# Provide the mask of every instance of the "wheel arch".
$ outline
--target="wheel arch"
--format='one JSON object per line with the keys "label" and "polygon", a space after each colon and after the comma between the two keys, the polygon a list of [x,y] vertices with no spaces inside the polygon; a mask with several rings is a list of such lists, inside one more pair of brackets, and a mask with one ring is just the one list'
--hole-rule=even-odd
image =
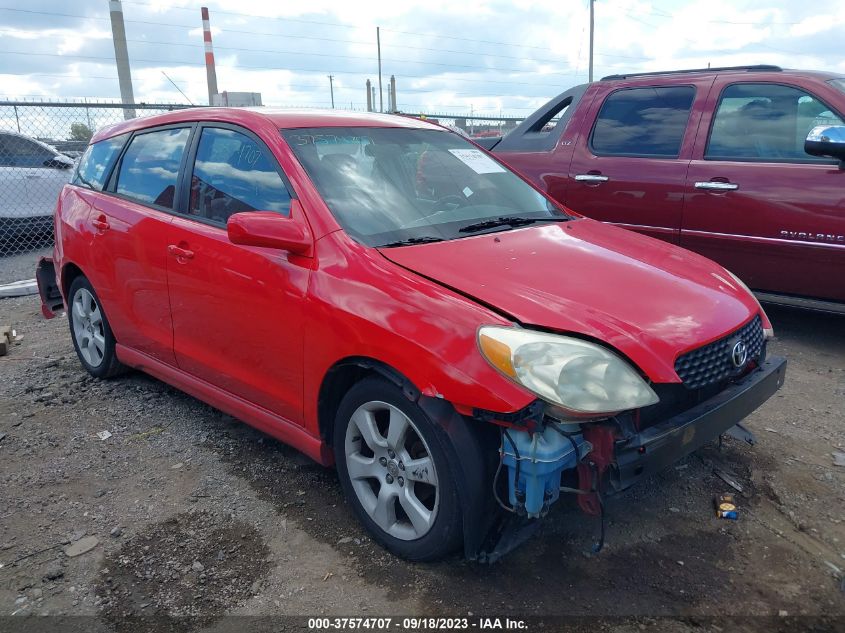
{"label": "wheel arch", "polygon": [[404,374],[385,362],[365,356],[352,356],[339,360],[329,368],[322,381],[318,392],[317,413],[320,437],[329,446],[333,445],[333,438],[335,418],[341,400],[353,385],[370,376],[379,376],[398,386],[409,400],[415,402],[419,400],[422,392]]}
{"label": "wheel arch", "polygon": [[60,281],[62,294],[65,298],[66,302],[69,301],[68,293],[71,285],[76,278],[80,276],[85,277],[84,273],[81,268],[71,261],[63,265],[61,271],[61,276]]}

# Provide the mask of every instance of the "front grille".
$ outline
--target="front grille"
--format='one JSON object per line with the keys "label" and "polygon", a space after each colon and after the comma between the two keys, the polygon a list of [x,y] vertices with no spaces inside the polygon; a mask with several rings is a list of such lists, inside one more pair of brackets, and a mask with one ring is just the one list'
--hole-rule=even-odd
{"label": "front grille", "polygon": [[747,348],[747,361],[759,361],[763,349],[764,335],[759,315],[746,325],[716,341],[680,356],[675,362],[675,370],[687,389],[699,389],[731,378],[741,373],[745,366],[737,368],[732,359],[733,348],[738,341],[744,342]]}

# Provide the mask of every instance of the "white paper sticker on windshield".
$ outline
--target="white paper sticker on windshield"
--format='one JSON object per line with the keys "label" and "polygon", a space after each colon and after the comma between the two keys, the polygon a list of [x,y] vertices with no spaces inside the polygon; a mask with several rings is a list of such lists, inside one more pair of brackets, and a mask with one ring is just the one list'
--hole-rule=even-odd
{"label": "white paper sticker on windshield", "polygon": [[498,173],[505,172],[505,169],[481,151],[476,149],[450,149],[448,151],[478,174]]}

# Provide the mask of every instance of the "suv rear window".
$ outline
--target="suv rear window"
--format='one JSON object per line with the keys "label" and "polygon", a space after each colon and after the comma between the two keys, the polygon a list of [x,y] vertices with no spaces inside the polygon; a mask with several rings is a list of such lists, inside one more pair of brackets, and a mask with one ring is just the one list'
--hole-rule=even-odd
{"label": "suv rear window", "polygon": [[130,142],[121,162],[116,185],[116,192],[144,203],[151,204],[169,209],[174,208],[176,186],[181,162],[190,133],[190,127],[159,130],[136,135]]}
{"label": "suv rear window", "polygon": [[673,86],[623,89],[610,94],[602,106],[593,129],[590,146],[596,155],[620,155],[644,157],[676,158],[679,154],[696,90],[691,86]]}
{"label": "suv rear window", "polygon": [[81,158],[76,172],[71,184],[83,186],[99,191],[103,190],[112,167],[125,143],[129,134],[123,134],[89,145]]}

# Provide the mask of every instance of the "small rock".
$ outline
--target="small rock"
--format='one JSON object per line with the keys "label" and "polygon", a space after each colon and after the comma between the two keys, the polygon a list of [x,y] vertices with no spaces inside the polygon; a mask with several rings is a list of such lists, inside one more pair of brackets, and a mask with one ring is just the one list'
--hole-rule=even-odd
{"label": "small rock", "polygon": [[120,527],[116,525],[110,532],[111,536],[116,538],[121,536],[122,535],[122,531]]}
{"label": "small rock", "polygon": [[99,543],[98,537],[93,536],[89,536],[80,539],[64,548],[64,553],[69,557],[75,557],[88,552],[95,548]]}
{"label": "small rock", "polygon": [[845,466],[845,452],[837,451],[832,453],[833,461],[834,465],[839,466]]}
{"label": "small rock", "polygon": [[346,544],[352,542],[352,538],[350,537],[341,537],[337,542],[338,545]]}
{"label": "small rock", "polygon": [[192,570],[196,572],[201,572],[204,570],[204,566],[198,561],[194,561],[192,565]]}
{"label": "small rock", "polygon": [[685,563],[683,561],[679,560],[678,562],[677,560],[677,564],[681,566],[684,566]]}
{"label": "small rock", "polygon": [[55,561],[48,566],[45,570],[43,574],[42,579],[50,581],[58,579],[64,577],[64,569],[58,561]]}
{"label": "small rock", "polygon": [[182,468],[184,464],[183,465],[182,461],[171,466],[171,469],[177,470]]}
{"label": "small rock", "polygon": [[0,433],[0,441],[1,441],[6,437],[6,433]]}
{"label": "small rock", "polygon": [[669,507],[669,511],[673,513],[679,513],[680,511],[680,509],[676,507]]}
{"label": "small rock", "polygon": [[38,599],[42,598],[43,594],[43,590],[40,588],[34,588],[32,591],[32,597],[37,600]]}
{"label": "small rock", "polygon": [[779,610],[778,612],[778,616],[780,617],[784,617],[788,616],[788,611],[786,610]]}

